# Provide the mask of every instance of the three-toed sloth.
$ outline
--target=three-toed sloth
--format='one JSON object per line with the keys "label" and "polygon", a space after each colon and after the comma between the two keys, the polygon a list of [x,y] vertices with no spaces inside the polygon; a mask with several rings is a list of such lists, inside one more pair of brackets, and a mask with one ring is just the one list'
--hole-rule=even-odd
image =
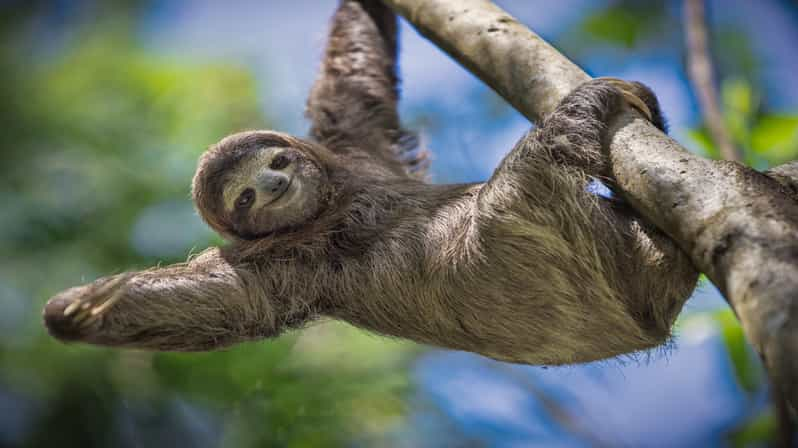
{"label": "three-toed sloth", "polygon": [[45,307],[44,320],[51,333],[59,339],[105,345],[181,351],[209,350],[248,340],[273,337],[326,315],[375,332],[443,347],[471,351],[501,360],[534,364],[582,363],[649,348],[665,342],[676,317],[698,278],[686,260],[665,256],[670,241],[645,226],[622,201],[603,198],[587,190],[592,178],[613,182],[604,151],[608,124],[625,108],[633,106],[662,128],[663,124],[656,98],[644,85],[609,79],[592,80],[572,92],[549,117],[515,146],[486,183],[443,185],[423,182],[427,154],[415,148],[415,139],[401,128],[397,111],[396,17],[377,0],[342,0],[334,17],[321,73],[311,91],[306,113],[313,123],[308,140],[272,131],[241,132],[224,138],[202,155],[193,183],[193,197],[201,217],[230,243],[224,247],[209,249],[185,263],[112,276],[56,294]]}

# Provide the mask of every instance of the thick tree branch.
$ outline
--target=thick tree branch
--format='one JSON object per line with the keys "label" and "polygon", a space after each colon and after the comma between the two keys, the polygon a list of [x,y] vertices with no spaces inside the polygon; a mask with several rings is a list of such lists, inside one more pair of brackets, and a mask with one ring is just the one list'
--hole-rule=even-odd
{"label": "thick tree branch", "polygon": [[428,38],[496,91],[520,112],[534,122],[538,122],[555,108],[562,99],[576,87],[590,79],[588,75],[538,36],[499,7],[486,0],[383,0],[387,4],[413,24],[421,34]]}
{"label": "thick tree branch", "polygon": [[[750,341],[762,357],[774,385],[774,395],[787,397],[794,416],[798,397],[798,203],[790,197],[786,185],[735,162],[707,160],[687,152],[676,142],[663,134],[632,111],[617,120],[612,129],[609,152],[614,174],[625,197],[642,215],[668,234],[690,257],[693,263],[717,285],[737,314]],[[423,34],[476,74],[531,120],[536,121],[550,112],[567,93],[589,78],[586,74],[544,41],[488,0],[384,0],[395,10],[406,18]]]}
{"label": "thick tree branch", "polygon": [[695,90],[704,120],[714,143],[716,144],[723,159],[734,161],[741,161],[742,157],[731,138],[719,106],[719,96],[715,84],[715,74],[709,49],[704,0],[685,0],[684,5],[686,47],[687,53],[687,67],[690,80]]}

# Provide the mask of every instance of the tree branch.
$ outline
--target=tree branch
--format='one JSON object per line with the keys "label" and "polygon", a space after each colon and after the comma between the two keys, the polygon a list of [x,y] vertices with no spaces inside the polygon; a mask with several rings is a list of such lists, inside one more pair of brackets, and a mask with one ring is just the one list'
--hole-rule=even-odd
{"label": "tree branch", "polygon": [[[767,176],[734,162],[708,160],[687,152],[676,142],[660,132],[631,110],[612,125],[609,153],[614,175],[625,197],[644,217],[664,231],[688,254],[693,263],[717,285],[738,316],[749,340],[763,359],[774,387],[773,395],[787,398],[793,418],[798,404],[798,202],[791,198],[785,186]],[[488,0],[383,0],[408,20],[423,34],[476,74],[531,120],[537,121],[551,111],[564,96],[588,78],[585,73],[535,34]]]}
{"label": "tree branch", "polygon": [[520,112],[533,122],[538,122],[549,113],[553,111],[561,100],[576,87],[591,79],[588,75],[538,36],[499,7],[486,0],[382,0],[405,18],[423,35],[432,41],[501,95]]}
{"label": "tree branch", "polygon": [[717,146],[722,157],[727,160],[738,161],[743,160],[740,152],[733,143],[723,117],[719,104],[718,93],[714,83],[714,69],[709,51],[708,36],[705,14],[704,0],[685,0],[684,5],[686,46],[687,54],[687,67],[689,76],[696,93],[703,117],[714,142]]}

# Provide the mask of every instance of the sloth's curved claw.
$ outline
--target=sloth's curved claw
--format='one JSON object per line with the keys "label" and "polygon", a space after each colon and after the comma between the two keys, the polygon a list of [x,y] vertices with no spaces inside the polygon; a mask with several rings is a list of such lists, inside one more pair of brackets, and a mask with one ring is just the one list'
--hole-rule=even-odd
{"label": "sloth's curved claw", "polygon": [[634,93],[636,89],[632,83],[618,78],[610,77],[603,77],[599,78],[595,78],[606,82],[621,92],[624,98],[628,104],[636,109],[650,121],[652,121],[653,117],[649,108],[642,99],[641,99]]}
{"label": "sloth's curved claw", "polygon": [[84,336],[87,328],[100,321],[104,313],[122,297],[126,289],[124,286],[132,276],[132,274],[122,274],[100,284],[74,288],[63,292],[49,300],[44,309],[44,318],[46,326],[52,335],[63,340],[76,340]]}

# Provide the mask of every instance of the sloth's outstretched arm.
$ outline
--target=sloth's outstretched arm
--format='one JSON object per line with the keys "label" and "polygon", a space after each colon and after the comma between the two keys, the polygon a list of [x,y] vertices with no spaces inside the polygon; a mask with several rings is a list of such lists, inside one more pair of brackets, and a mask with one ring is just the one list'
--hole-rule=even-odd
{"label": "sloth's outstretched arm", "polygon": [[333,151],[341,152],[355,158],[362,154],[365,162],[376,161],[379,167],[399,176],[425,169],[426,153],[416,150],[416,137],[402,130],[397,109],[398,93],[396,67],[397,45],[397,22],[394,13],[378,0],[342,0],[333,18],[324,60],[319,74],[308,99],[306,114],[312,120],[311,137]]}
{"label": "sloth's outstretched arm", "polygon": [[69,289],[52,298],[44,309],[45,324],[52,335],[64,341],[78,341],[101,345],[120,346],[159,350],[182,351],[208,350],[247,340],[276,335],[291,322],[286,321],[291,314],[285,310],[277,310],[279,304],[267,298],[264,285],[255,280],[255,274],[250,266],[235,266],[226,261],[218,249],[210,249],[187,263],[106,277],[89,284]]}

